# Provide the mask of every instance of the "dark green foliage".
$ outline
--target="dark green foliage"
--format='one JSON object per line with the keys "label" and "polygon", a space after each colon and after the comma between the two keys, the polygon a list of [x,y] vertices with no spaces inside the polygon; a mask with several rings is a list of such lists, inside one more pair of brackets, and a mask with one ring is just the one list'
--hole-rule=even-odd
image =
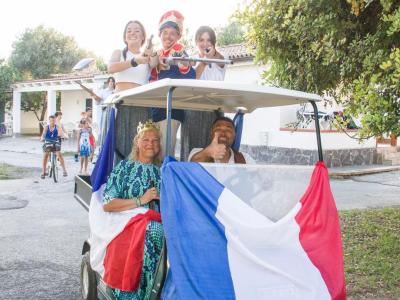
{"label": "dark green foliage", "polygon": [[0,59],[0,102],[6,103],[7,102],[11,100],[11,87],[10,87],[13,81],[17,78],[16,71],[5,62],[4,60]]}
{"label": "dark green foliage", "polygon": [[249,28],[248,37],[250,43],[257,45],[256,59],[263,63],[271,63],[272,67],[263,75],[266,80],[284,87],[322,94],[332,97],[344,106],[347,113],[355,117],[361,118],[362,126],[359,137],[387,134],[400,135],[400,83],[400,53],[400,0],[344,0],[336,1],[314,0],[278,0],[274,1],[262,0],[254,0],[241,12],[237,12],[237,18]]}

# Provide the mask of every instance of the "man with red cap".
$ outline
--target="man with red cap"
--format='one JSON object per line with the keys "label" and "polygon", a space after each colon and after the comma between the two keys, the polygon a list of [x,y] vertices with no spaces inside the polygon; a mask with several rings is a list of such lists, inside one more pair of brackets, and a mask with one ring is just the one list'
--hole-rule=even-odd
{"label": "man with red cap", "polygon": [[[163,47],[158,52],[160,64],[152,70],[150,82],[165,78],[180,79],[195,79],[196,77],[195,70],[188,64],[179,63],[176,65],[169,65],[164,63],[164,59],[167,57],[178,57],[187,56],[184,45],[179,42],[183,32],[183,24],[184,18],[182,14],[177,11],[171,10],[162,15],[159,22],[159,36]],[[180,125],[184,120],[184,111],[182,110],[172,109],[172,150],[175,150],[176,134]],[[159,123],[163,137],[166,133],[166,110],[163,108],[151,108],[151,114],[152,120]],[[165,154],[165,139],[162,139],[162,150]]]}

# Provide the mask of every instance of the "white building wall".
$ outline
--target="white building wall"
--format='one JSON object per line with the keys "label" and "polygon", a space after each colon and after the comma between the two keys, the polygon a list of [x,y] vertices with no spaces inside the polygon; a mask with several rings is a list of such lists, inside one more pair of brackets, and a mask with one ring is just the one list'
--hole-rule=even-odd
{"label": "white building wall", "polygon": [[[251,113],[245,115],[242,137],[242,144],[255,145],[264,145],[268,144],[268,132],[276,130],[280,127],[280,108],[274,107],[276,108],[268,108],[258,109]],[[233,65],[228,66],[225,77],[225,81],[242,83],[243,84],[253,84],[262,85],[262,74],[268,68],[265,66],[261,66],[255,65],[251,62],[243,62],[241,63],[236,63]],[[233,118],[233,115],[229,116]]]}
{"label": "white building wall", "polygon": [[64,124],[71,123],[75,125],[79,122],[81,118],[80,116],[81,112],[84,112],[86,108],[86,98],[90,98],[87,92],[80,90],[75,90],[71,91],[61,91],[61,110],[63,114],[63,120],[62,120]]}
{"label": "white building wall", "polygon": [[291,123],[293,123],[297,121],[296,113],[297,111],[300,107],[300,105],[292,105],[290,106],[286,106],[281,108],[279,112],[280,118],[279,127],[277,128],[286,128]]}
{"label": "white building wall", "polygon": [[[86,110],[86,98],[91,98],[85,91],[79,90],[73,90],[71,91],[61,91],[61,110],[63,114],[63,124],[71,123],[76,127],[80,119],[80,113]],[[36,117],[33,112],[25,112],[21,111],[21,134],[39,134],[39,128],[38,121]],[[47,122],[48,113],[46,113],[45,119]]]}
{"label": "white building wall", "polygon": [[39,134],[39,122],[33,112],[27,112],[21,111],[21,134]]}
{"label": "white building wall", "polygon": [[225,76],[225,81],[242,83],[243,84],[255,84],[262,85],[262,73],[266,70],[266,66],[261,66],[255,65],[251,62],[239,62],[232,65],[228,65]]}

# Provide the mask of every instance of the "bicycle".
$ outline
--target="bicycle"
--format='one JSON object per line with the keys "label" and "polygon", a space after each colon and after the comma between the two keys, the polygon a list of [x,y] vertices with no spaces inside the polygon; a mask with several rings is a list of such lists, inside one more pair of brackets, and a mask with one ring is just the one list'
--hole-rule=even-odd
{"label": "bicycle", "polygon": [[55,152],[57,151],[57,145],[56,147],[57,142],[53,142],[49,143],[45,143],[46,150],[50,150],[50,156],[47,167],[47,174],[49,174],[50,179],[52,176],[55,183],[58,183],[59,173],[57,161],[57,156]]}

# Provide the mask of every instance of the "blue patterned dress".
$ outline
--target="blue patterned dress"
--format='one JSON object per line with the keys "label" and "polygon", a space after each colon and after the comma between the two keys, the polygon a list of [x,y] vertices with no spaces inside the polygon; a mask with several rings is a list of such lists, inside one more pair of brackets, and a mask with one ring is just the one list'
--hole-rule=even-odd
{"label": "blue patterned dress", "polygon": [[82,128],[80,131],[80,138],[79,142],[80,154],[81,157],[88,157],[91,155],[90,138],[91,130],[88,128]]}
{"label": "blue patterned dress", "polygon": [[[113,198],[129,199],[141,197],[151,186],[153,181],[155,187],[159,192],[160,186],[160,168],[152,164],[144,164],[140,162],[131,160],[124,160],[115,166],[107,181],[103,199],[104,204],[109,203]],[[154,275],[161,252],[163,239],[163,229],[161,224],[155,221],[150,221],[146,229],[143,266],[139,286],[137,290],[130,292],[121,291],[117,289],[113,289],[113,293],[116,298],[124,300],[130,299],[137,300],[148,299],[154,279]],[[148,208],[148,205],[143,206]]]}

